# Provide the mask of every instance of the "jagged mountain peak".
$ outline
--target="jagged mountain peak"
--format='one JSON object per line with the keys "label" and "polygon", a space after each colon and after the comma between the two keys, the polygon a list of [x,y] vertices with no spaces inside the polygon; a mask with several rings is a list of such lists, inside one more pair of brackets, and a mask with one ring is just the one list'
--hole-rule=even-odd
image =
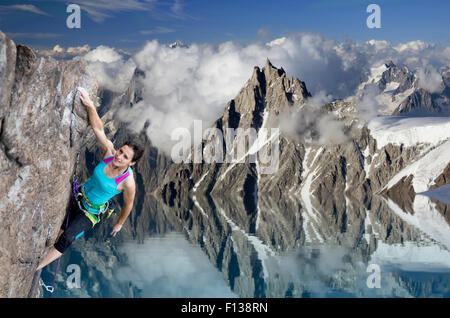
{"label": "jagged mountain peak", "polygon": [[282,67],[278,68],[273,65],[269,59],[268,57],[265,64],[261,69],[259,66],[255,66],[250,80],[252,83],[259,84],[264,84],[264,80],[263,82],[261,76],[264,76],[265,83],[269,84],[277,80],[282,77],[286,77],[286,73],[284,69]]}
{"label": "jagged mountain peak", "polygon": [[263,69],[270,74],[275,74],[280,77],[286,76],[286,72],[284,71],[283,67],[278,68],[273,65],[269,59],[268,57],[266,60],[265,67],[264,65]]}
{"label": "jagged mountain peak", "polygon": [[392,60],[388,60],[385,62],[385,66],[388,68],[395,66],[394,62]]}
{"label": "jagged mountain peak", "polygon": [[308,91],[304,82],[292,76],[288,79],[285,71],[282,67],[276,68],[267,57],[264,67],[255,66],[251,78],[248,80],[247,85],[242,88],[238,95],[243,94],[249,94],[243,91],[250,89],[257,89],[259,96],[267,102],[267,100],[275,100],[278,102],[268,103],[268,110],[273,111],[277,114],[284,111],[294,104],[303,104],[311,95]]}

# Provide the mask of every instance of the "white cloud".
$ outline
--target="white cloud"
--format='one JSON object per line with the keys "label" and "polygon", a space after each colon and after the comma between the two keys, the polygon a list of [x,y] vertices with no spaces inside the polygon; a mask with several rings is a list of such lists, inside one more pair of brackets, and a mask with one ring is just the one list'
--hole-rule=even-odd
{"label": "white cloud", "polygon": [[266,44],[267,46],[272,47],[276,45],[280,45],[284,43],[286,41],[286,37],[280,37],[282,38],[278,38],[267,43]]}
{"label": "white cloud", "polygon": [[141,80],[144,87],[143,100],[131,109],[123,109],[119,116],[132,123],[129,127],[140,131],[147,118],[151,123],[147,131],[150,138],[158,147],[170,155],[171,146],[176,142],[171,140],[171,132],[178,127],[190,128],[195,119],[203,120],[203,127],[207,129],[223,110],[226,102],[234,97],[250,76],[254,64],[243,55],[232,42],[223,43],[216,50],[209,45],[204,46],[194,44],[187,48],[172,49],[155,41],[151,41],[138,53],[134,57],[137,66],[145,72],[145,78]]}
{"label": "white cloud", "polygon": [[82,54],[90,51],[90,46],[88,44],[84,44],[86,45],[75,47],[68,47],[67,49],[67,53],[78,54]]}
{"label": "white cloud", "polygon": [[307,141],[316,144],[337,144],[346,142],[349,138],[344,133],[344,122],[337,120],[332,114],[325,114],[320,110],[324,104],[331,102],[332,98],[330,95],[326,95],[323,90],[316,95],[308,99],[305,105],[300,109],[289,116],[282,114],[278,116],[278,125],[282,133],[297,142],[303,142]]}
{"label": "white cloud", "polygon": [[401,43],[392,47],[399,52],[410,51],[422,51],[430,47],[431,45],[432,44],[428,43],[418,40],[414,41],[412,41],[405,43]]}
{"label": "white cloud", "polygon": [[135,69],[135,65],[132,59],[127,59],[127,60],[114,49],[104,46],[100,46],[84,55],[83,58],[88,61],[88,72],[96,79],[99,84],[99,86],[116,92],[123,92],[126,88],[130,80]]}
{"label": "white cloud", "polygon": [[432,93],[437,93],[442,91],[443,87],[442,79],[442,75],[433,67],[429,65],[425,65],[424,67],[420,67],[416,72],[418,79],[418,86]]}
{"label": "white cloud", "polygon": [[99,46],[95,49],[84,55],[84,59],[90,62],[97,62],[110,63],[115,62],[121,59],[121,56],[117,53],[115,49],[106,46],[100,45],[102,46]]}
{"label": "white cloud", "polygon": [[65,51],[64,48],[63,49],[60,45],[56,44],[58,45],[55,45],[52,51],[56,52],[57,53],[61,53]]}
{"label": "white cloud", "polygon": [[84,46],[73,47],[69,47],[66,49],[57,43],[51,50],[36,50],[39,56],[40,55],[45,56],[49,56],[60,59],[70,59],[85,53],[89,52],[90,48],[88,44],[82,45]]}
{"label": "white cloud", "polygon": [[157,26],[159,27],[153,28],[155,29],[145,30],[141,30],[140,33],[144,35],[161,34],[163,34],[175,32],[175,31],[176,30],[165,27]]}
{"label": "white cloud", "polygon": [[6,9],[19,10],[34,13],[40,15],[50,16],[51,15],[43,11],[37,7],[33,5],[25,4],[17,4],[15,5],[4,5],[0,6],[0,10],[1,8]]}
{"label": "white cloud", "polygon": [[376,96],[381,93],[379,88],[374,84],[366,84],[362,91],[360,96],[356,96],[356,106],[358,110],[360,119],[368,122],[369,121],[377,116],[378,111],[384,107],[378,103]]}

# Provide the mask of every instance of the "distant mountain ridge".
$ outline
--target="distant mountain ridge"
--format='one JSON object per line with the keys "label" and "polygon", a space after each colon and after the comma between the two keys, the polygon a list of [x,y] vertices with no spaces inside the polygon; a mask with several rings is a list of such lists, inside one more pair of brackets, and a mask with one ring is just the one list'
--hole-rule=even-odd
{"label": "distant mountain ridge", "polygon": [[450,115],[450,70],[441,71],[442,81],[440,92],[430,92],[423,88],[419,87],[419,80],[416,74],[409,70],[407,66],[399,66],[388,60],[386,63],[371,68],[370,72],[365,80],[359,86],[356,95],[362,94],[366,85],[372,84],[379,88],[379,92],[376,97],[377,102],[385,108],[379,110],[381,114],[388,115],[437,115],[441,116]]}

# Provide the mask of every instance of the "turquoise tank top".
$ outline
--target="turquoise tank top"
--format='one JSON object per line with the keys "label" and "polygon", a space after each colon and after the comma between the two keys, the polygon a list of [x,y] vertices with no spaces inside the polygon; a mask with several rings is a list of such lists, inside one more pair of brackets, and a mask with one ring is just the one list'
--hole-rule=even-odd
{"label": "turquoise tank top", "polygon": [[[95,168],[93,174],[82,186],[85,194],[89,202],[100,205],[105,203],[114,196],[120,193],[117,189],[118,185],[130,175],[132,175],[133,172],[130,166],[122,175],[115,178],[109,178],[104,172],[104,168],[114,159],[113,155],[102,160]],[[82,203],[89,212],[97,213],[100,211],[89,207],[86,202],[82,199]]]}

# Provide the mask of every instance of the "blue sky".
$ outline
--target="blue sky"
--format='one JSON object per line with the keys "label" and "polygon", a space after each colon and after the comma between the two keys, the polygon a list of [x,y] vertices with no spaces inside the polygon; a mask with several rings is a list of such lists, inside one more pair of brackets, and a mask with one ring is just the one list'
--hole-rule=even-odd
{"label": "blue sky", "polygon": [[[317,33],[338,40],[349,38],[358,42],[363,42],[371,39],[386,40],[396,43],[417,40],[437,43],[448,46],[450,42],[450,20],[448,16],[450,9],[450,1],[438,0],[421,1],[417,0],[320,0],[313,1],[293,0],[126,0],[76,1],[54,0],[11,1],[5,0],[0,3],[0,30],[7,33],[15,42],[30,45],[39,48],[52,48],[56,43],[64,47],[88,44],[92,47],[104,45],[120,48],[139,48],[148,40],[156,39],[161,43],[169,43],[179,40],[186,43],[218,43],[230,40],[245,43],[260,41],[269,41],[296,32],[303,31]],[[66,25],[66,20],[69,14],[66,10],[68,3],[78,3],[81,7],[81,29],[69,29]],[[369,29],[366,25],[366,20],[370,13],[365,12],[369,3],[377,3],[381,9],[381,29]]]}

